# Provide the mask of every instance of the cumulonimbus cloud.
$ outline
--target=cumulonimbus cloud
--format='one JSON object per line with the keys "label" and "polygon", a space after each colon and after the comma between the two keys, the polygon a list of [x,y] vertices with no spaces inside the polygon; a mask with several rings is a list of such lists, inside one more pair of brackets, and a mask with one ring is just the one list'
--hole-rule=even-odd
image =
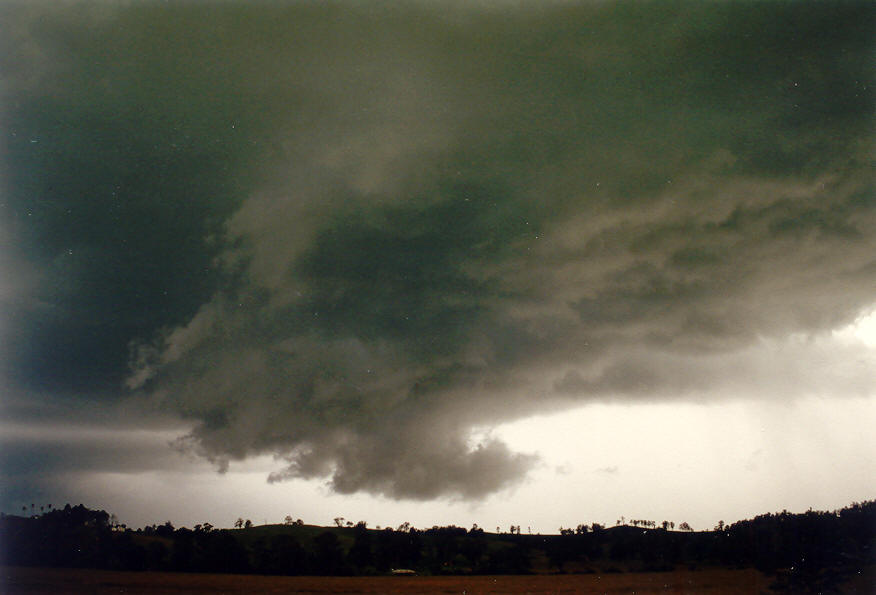
{"label": "cumulonimbus cloud", "polygon": [[[143,67],[141,75],[106,67],[105,84],[131,83],[118,98],[152,110],[150,117],[122,113],[135,131],[153,120],[168,124],[164,150],[144,150],[154,171],[142,171],[144,199],[139,208],[174,222],[172,205],[152,211],[143,206],[167,196],[187,206],[162,242],[187,237],[179,252],[158,250],[142,264],[120,241],[103,247],[125,265],[156,264],[156,276],[134,276],[153,300],[165,300],[160,279],[172,280],[163,315],[122,314],[104,333],[132,345],[125,383],[134,393],[193,424],[187,445],[220,465],[269,452],[286,462],[270,479],[328,477],[338,492],[366,491],[397,498],[480,497],[519,481],[537,460],[490,439],[472,445],[470,431],[544,410],[596,400],[721,398],[766,393],[788,399],[814,390],[834,396],[872,392],[873,383],[832,355],[822,373],[811,371],[829,349],[815,339],[854,319],[876,299],[876,217],[868,155],[872,144],[872,73],[867,71],[873,9],[862,6],[564,6],[493,11],[456,6],[444,12],[423,7],[366,12],[339,6],[227,8],[208,15],[177,8],[195,35],[177,38],[154,58],[190,58],[151,66],[136,59],[143,35],[121,44],[124,65]],[[148,22],[168,24],[168,14],[134,6],[90,23],[102,33],[123,22],[138,30]],[[166,94],[149,88],[149,75],[166,74],[181,87]],[[186,274],[212,267],[184,299]],[[70,92],[60,97],[59,109],[94,99]],[[130,207],[122,230],[143,229]],[[102,179],[111,180],[129,162],[122,158]],[[124,291],[120,282],[106,285],[111,297]],[[27,93],[48,96],[47,81]]]}

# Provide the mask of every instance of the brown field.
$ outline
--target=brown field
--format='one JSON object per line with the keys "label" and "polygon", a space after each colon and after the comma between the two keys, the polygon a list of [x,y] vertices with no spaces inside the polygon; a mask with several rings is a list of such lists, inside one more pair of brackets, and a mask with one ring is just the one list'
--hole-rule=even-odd
{"label": "brown field", "polygon": [[128,594],[147,593],[171,594],[194,593],[269,593],[373,595],[388,594],[446,595],[527,594],[536,595],[633,593],[638,594],[714,594],[769,593],[770,578],[754,570],[735,570],[719,569],[654,573],[632,573],[575,575],[359,577],[288,577],[150,572],[120,572],[76,569],[55,569],[4,567],[0,572],[0,592],[5,594],[26,593],[124,593]]}

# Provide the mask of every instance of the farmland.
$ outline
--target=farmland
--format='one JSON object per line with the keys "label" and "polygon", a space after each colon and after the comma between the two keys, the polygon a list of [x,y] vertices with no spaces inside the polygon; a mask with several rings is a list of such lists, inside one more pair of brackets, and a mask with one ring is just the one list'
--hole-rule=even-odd
{"label": "farmland", "polygon": [[159,593],[272,593],[373,595],[414,593],[424,595],[452,594],[481,595],[506,593],[535,595],[609,593],[665,594],[669,593],[682,594],[762,593],[768,590],[771,579],[758,571],[751,569],[738,570],[718,569],[649,573],[633,573],[495,576],[333,577],[301,577],[116,571],[6,567],[2,571],[2,589],[4,593]]}

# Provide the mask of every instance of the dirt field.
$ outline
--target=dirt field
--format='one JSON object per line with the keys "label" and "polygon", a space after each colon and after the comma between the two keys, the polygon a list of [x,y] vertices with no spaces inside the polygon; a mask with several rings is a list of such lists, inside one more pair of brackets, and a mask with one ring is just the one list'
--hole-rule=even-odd
{"label": "dirt field", "polygon": [[669,573],[627,573],[619,574],[447,577],[283,577],[145,572],[121,572],[13,567],[0,569],[0,592],[5,594],[28,593],[124,593],[128,594],[149,593],[167,594],[198,593],[269,593],[373,595],[386,594],[450,595],[525,594],[536,595],[633,593],[638,594],[715,594],[766,593],[770,582],[768,578],[754,570],[720,570],[680,571]]}

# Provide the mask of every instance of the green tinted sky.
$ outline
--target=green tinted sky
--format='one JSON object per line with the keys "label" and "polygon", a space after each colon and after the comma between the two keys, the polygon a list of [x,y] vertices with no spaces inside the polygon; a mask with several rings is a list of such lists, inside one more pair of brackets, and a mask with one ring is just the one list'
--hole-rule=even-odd
{"label": "green tinted sky", "polygon": [[[141,447],[137,432],[167,432],[186,437],[175,443],[220,467],[244,469],[253,457],[278,456],[270,480],[327,480],[335,493],[417,501],[456,498],[477,502],[539,474],[539,445],[522,452],[489,427],[590,404],[701,403],[723,408],[740,399],[791,405],[814,396],[844,404],[873,402],[872,346],[831,348],[834,334],[868,312],[876,301],[876,236],[872,165],[874,110],[874,9],[870,3],[446,3],[75,3],[65,5],[2,3],[2,191],[0,327],[5,438],[3,506],[45,495],[59,501],[97,472],[171,473],[186,466],[163,446]],[[59,450],[44,438],[61,420],[75,427]]]}

